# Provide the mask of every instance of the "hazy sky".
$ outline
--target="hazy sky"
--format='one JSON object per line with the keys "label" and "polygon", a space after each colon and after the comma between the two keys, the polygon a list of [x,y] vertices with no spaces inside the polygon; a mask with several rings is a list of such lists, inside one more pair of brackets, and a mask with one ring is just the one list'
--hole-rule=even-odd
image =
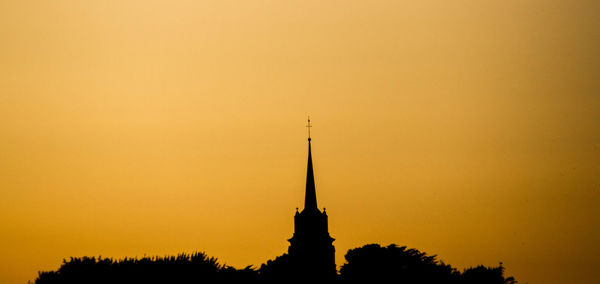
{"label": "hazy sky", "polygon": [[347,250],[368,243],[407,245],[432,254],[460,269],[479,264],[496,265],[501,261],[520,283],[599,283],[600,274],[600,1],[505,0],[475,1],[221,1],[4,1],[0,1],[0,283],[12,284],[35,279],[38,270],[53,270],[69,256],[133,257],[203,251],[235,267],[260,264],[285,252],[292,234],[294,208],[303,206],[307,151],[305,117],[312,116],[313,153],[319,206],[327,208],[339,267]]}

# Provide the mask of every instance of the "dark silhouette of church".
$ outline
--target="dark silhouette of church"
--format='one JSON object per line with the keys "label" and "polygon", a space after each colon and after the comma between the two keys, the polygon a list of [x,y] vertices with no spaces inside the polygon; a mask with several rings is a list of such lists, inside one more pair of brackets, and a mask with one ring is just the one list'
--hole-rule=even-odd
{"label": "dark silhouette of church", "polygon": [[304,209],[300,212],[296,211],[294,218],[295,224],[295,232],[289,240],[290,244],[288,252],[261,265],[260,270],[250,266],[240,269],[218,263],[217,258],[211,257],[202,252],[172,256],[115,259],[98,257],[73,257],[64,261],[57,271],[40,271],[34,284],[71,284],[76,283],[99,284],[112,283],[116,284],[193,283],[399,283],[442,284],[516,284],[514,277],[505,277],[502,263],[497,267],[486,267],[482,265],[465,269],[462,273],[455,268],[436,259],[436,255],[429,255],[418,250],[392,244],[386,247],[378,244],[368,244],[361,247],[348,250],[345,256],[346,263],[341,266],[339,278],[336,270],[334,240],[328,233],[328,217],[323,207],[323,213],[317,208],[317,203],[311,151],[310,124],[309,118],[308,159]]}
{"label": "dark silhouette of church", "polygon": [[295,226],[295,231],[292,237],[288,240],[290,244],[288,252],[297,273],[297,277],[301,279],[312,280],[329,280],[333,279],[337,276],[335,261],[335,249],[333,245],[334,238],[329,235],[328,228],[328,217],[324,208],[322,213],[317,206],[317,202],[313,169],[311,149],[310,126],[310,118],[307,126],[309,130],[308,141],[308,159],[304,209],[300,212],[296,211],[294,218]]}

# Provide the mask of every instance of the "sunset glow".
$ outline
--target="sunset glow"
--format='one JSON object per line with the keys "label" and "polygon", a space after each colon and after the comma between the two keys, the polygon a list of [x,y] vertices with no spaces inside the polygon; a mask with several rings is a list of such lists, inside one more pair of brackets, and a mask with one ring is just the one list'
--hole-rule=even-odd
{"label": "sunset glow", "polygon": [[0,283],[24,283],[35,278],[38,271],[55,269],[69,256],[135,257],[201,251],[235,267],[256,266],[285,252],[293,232],[294,208],[303,206],[307,155],[306,117],[311,116],[312,151],[319,208],[326,207],[339,268],[348,249],[371,243],[407,245],[428,252],[461,269],[478,264],[503,266],[521,283],[600,283],[600,220],[600,1],[441,1],[8,1],[0,2]]}

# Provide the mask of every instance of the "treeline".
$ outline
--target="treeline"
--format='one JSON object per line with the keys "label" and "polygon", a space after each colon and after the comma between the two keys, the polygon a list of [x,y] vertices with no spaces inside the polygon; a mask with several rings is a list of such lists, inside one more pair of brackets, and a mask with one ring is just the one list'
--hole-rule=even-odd
{"label": "treeline", "polygon": [[38,284],[89,284],[112,283],[118,284],[151,283],[256,283],[258,279],[258,271],[250,267],[239,269],[219,264],[216,258],[208,256],[204,253],[198,252],[191,254],[180,254],[176,256],[159,257],[129,258],[116,260],[109,258],[94,257],[70,258],[70,260],[64,260],[60,268],[56,271],[40,272],[34,283]]}
{"label": "treeline", "polygon": [[[39,284],[63,284],[138,283],[142,284],[167,283],[296,283],[299,275],[310,272],[297,271],[290,256],[285,254],[263,264],[257,269],[250,266],[240,269],[220,264],[216,258],[210,257],[203,253],[194,253],[175,256],[161,257],[128,258],[116,260],[110,258],[92,257],[72,258],[65,260],[57,271],[40,272],[34,283]],[[385,247],[375,244],[349,250],[345,256],[346,262],[340,270],[335,283],[404,283],[427,284],[431,283],[446,284],[517,284],[513,277],[505,277],[503,264],[496,267],[488,267],[480,266],[469,268],[461,272],[437,259],[435,255],[428,255],[415,249],[390,245]]]}

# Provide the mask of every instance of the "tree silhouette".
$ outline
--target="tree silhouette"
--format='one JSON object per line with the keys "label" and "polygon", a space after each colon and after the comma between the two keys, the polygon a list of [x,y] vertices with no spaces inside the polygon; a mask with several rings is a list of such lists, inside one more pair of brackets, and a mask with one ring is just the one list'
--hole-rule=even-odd
{"label": "tree silhouette", "polygon": [[504,278],[504,268],[501,262],[498,267],[486,267],[482,265],[466,269],[461,275],[461,283],[468,284],[488,283],[493,284],[514,284],[518,282],[512,277]]}
{"label": "tree silhouette", "polygon": [[461,274],[455,269],[437,260],[435,255],[430,256],[415,249],[406,249],[406,247],[399,247],[393,244],[386,247],[383,247],[377,244],[370,244],[362,247],[349,250],[345,257],[347,263],[342,266],[340,271],[342,282],[396,283],[458,283]]}
{"label": "tree silhouette", "polygon": [[[191,254],[180,254],[176,256],[133,258],[114,260],[110,258],[92,257],[71,258],[64,261],[57,271],[40,272],[34,284],[90,284],[111,283],[122,284],[187,283],[300,283],[302,271],[289,254],[284,254],[266,262],[257,270],[250,266],[240,269],[220,264],[217,259],[200,252]],[[346,263],[341,267],[338,279],[324,279],[318,283],[332,282],[345,283],[369,283],[452,284],[513,284],[517,283],[513,277],[504,277],[504,268],[501,262],[498,267],[486,267],[481,265],[466,269],[461,273],[454,268],[438,260],[435,255],[429,255],[416,249],[411,249],[393,244],[384,247],[377,244],[371,244],[350,250],[345,254]]]}
{"label": "tree silhouette", "polygon": [[291,256],[287,253],[282,255],[275,258],[274,260],[270,260],[266,263],[261,265],[260,269],[258,271],[260,275],[260,280],[265,283],[291,283],[296,272],[294,268],[294,264]]}
{"label": "tree silhouette", "polygon": [[127,258],[120,260],[114,260],[109,258],[93,257],[72,258],[68,261],[64,259],[62,265],[57,271],[45,272],[40,272],[35,282],[37,284],[64,284],[87,283],[91,284],[110,283],[217,283],[255,283],[258,277],[258,273],[250,267],[239,270],[229,266],[220,265],[216,258],[210,257],[203,253],[195,253],[193,254],[181,254],[174,256],[161,257]]}

